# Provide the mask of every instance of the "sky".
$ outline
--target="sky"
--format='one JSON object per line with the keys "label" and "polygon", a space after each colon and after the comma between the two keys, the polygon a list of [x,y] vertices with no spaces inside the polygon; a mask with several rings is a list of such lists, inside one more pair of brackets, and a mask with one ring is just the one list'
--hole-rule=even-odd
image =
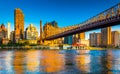
{"label": "sky", "polygon": [[[39,23],[41,19],[43,22],[43,26],[46,22],[50,22],[54,20],[57,22],[58,22],[59,27],[71,26],[72,25],[78,24],[99,13],[115,5],[120,2],[120,0],[0,0],[0,24],[4,23],[7,27],[7,23],[10,22],[11,24],[11,31],[14,30],[14,9],[16,8],[20,8],[24,14],[25,28],[29,26],[30,23],[34,24],[37,28],[39,32]],[[112,30],[119,30],[120,26],[119,25],[117,26],[112,27]],[[90,31],[86,33],[88,39],[88,34],[92,32],[100,32],[100,30],[93,30],[95,31]]]}

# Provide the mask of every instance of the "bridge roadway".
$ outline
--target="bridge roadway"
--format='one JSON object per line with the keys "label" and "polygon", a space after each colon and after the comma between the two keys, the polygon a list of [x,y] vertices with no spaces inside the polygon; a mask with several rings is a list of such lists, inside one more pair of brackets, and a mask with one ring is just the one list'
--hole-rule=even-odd
{"label": "bridge roadway", "polygon": [[[50,40],[59,38],[71,35],[78,34],[79,33],[88,31],[97,29],[102,28],[109,27],[110,26],[119,25],[120,23],[120,3],[103,12],[94,17],[93,17],[86,21],[81,24],[80,25],[80,26],[74,29],[69,30],[55,35],[45,38],[44,40]],[[97,20],[93,20],[96,18],[97,18]]]}

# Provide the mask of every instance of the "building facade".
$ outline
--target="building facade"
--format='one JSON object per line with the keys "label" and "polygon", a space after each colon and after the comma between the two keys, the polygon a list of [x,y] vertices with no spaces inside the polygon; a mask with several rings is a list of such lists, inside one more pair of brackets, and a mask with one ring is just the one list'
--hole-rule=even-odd
{"label": "building facade", "polygon": [[105,27],[107,28],[102,28],[101,31],[101,45],[102,47],[106,47],[111,46],[111,27]]}
{"label": "building facade", "polygon": [[90,40],[89,38],[90,42],[89,41],[90,45],[91,46],[96,46],[97,43],[96,42],[97,38],[96,40],[97,36],[96,38],[96,33],[90,33],[90,38],[89,36]]}
{"label": "building facade", "polygon": [[69,44],[70,46],[73,42],[73,36],[71,35],[72,36],[68,36],[64,37],[64,44]]}
{"label": "building facade", "polygon": [[10,34],[10,38],[11,42],[14,42],[14,31],[11,31]]}
{"label": "building facade", "polygon": [[3,24],[1,25],[0,26],[0,44],[7,44],[8,43],[7,34],[7,29],[6,29],[4,24]]}
{"label": "building facade", "polygon": [[101,33],[97,33],[97,47],[100,47],[101,45]]}
{"label": "building facade", "polygon": [[119,38],[120,40],[119,36],[119,32],[117,31],[112,31],[112,35],[111,40],[112,42],[112,46],[115,47],[119,46]]}
{"label": "building facade", "polygon": [[85,32],[81,32],[83,33],[78,34],[78,37],[80,40],[83,39],[85,40]]}
{"label": "building facade", "polygon": [[81,39],[80,41],[79,39],[79,44],[84,44],[82,45],[90,46],[89,41],[90,40]]}
{"label": "building facade", "polygon": [[120,31],[119,33],[119,49],[120,47]]}
{"label": "building facade", "polygon": [[18,8],[14,10],[14,24],[15,36],[14,34],[15,38],[15,43],[19,42],[17,41],[23,39],[24,37],[24,15],[21,9]]}
{"label": "building facade", "polygon": [[25,34],[25,38],[28,40],[37,40],[38,36],[38,32],[36,27],[32,24],[30,24],[26,29]]}
{"label": "building facade", "polygon": [[80,35],[76,34],[74,35],[73,36],[73,44],[75,44],[79,42],[79,36]]}
{"label": "building facade", "polygon": [[101,33],[97,33],[93,32],[95,33],[90,33],[90,37],[89,42],[91,47],[92,46],[99,47],[101,44]]}
{"label": "building facade", "polygon": [[44,38],[46,38],[53,35],[57,34],[59,30],[57,30],[61,28],[58,28],[57,24],[55,24],[57,25],[53,24],[53,22],[49,22],[45,24],[43,28],[44,34]]}
{"label": "building facade", "polygon": [[[63,31],[63,29],[59,28],[57,22],[54,21],[46,23],[43,27],[43,30],[42,35],[43,33],[42,38],[46,38],[59,33]],[[57,39],[50,41],[52,40],[48,40],[44,41],[45,46],[46,45],[50,45],[51,43],[51,46],[61,44],[63,43],[63,38],[59,38]],[[64,28],[64,30],[65,30],[65,29]]]}

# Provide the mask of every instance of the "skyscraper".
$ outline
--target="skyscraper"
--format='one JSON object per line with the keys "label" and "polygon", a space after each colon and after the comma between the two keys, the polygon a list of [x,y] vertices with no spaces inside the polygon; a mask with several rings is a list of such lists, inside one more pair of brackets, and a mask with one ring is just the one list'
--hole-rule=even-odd
{"label": "skyscraper", "polygon": [[15,38],[15,41],[17,44],[18,40],[25,38],[24,37],[24,15],[20,9],[18,8],[17,7],[14,11],[14,23],[15,35],[14,34]]}
{"label": "skyscraper", "polygon": [[7,34],[8,39],[10,39],[10,23],[8,23]]}
{"label": "skyscraper", "polygon": [[102,28],[101,31],[101,45],[102,47],[106,47],[111,46],[111,27],[105,27],[107,28]]}

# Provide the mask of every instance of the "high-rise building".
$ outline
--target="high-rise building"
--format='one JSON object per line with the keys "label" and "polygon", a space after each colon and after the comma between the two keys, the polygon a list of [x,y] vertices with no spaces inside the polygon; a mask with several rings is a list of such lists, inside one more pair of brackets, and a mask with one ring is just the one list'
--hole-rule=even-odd
{"label": "high-rise building", "polygon": [[38,37],[38,32],[36,28],[33,24],[30,24],[26,29],[25,34],[25,38],[28,40],[36,40]]}
{"label": "high-rise building", "polygon": [[97,33],[97,45],[98,47],[101,46],[101,33]]}
{"label": "high-rise building", "polygon": [[8,23],[7,34],[9,40],[10,38],[10,23]]}
{"label": "high-rise building", "polygon": [[90,37],[89,42],[90,40],[90,46],[92,46],[99,47],[101,44],[101,34],[99,33],[97,33],[93,32],[95,33],[90,33]]}
{"label": "high-rise building", "polygon": [[94,31],[94,33],[90,33],[90,37],[89,42],[90,40],[90,46],[96,46],[96,37],[97,39],[96,34]]}
{"label": "high-rise building", "polygon": [[112,43],[113,48],[114,47],[119,46],[119,32],[117,31],[112,31],[112,38],[111,36]]}
{"label": "high-rise building", "polygon": [[14,11],[14,22],[15,36],[15,41],[17,44],[18,40],[25,38],[24,37],[24,15],[22,11],[20,10],[22,9],[16,8]]}
{"label": "high-rise building", "polygon": [[106,47],[111,46],[111,27],[105,27],[107,28],[102,28],[101,31],[101,45],[102,47]]}

